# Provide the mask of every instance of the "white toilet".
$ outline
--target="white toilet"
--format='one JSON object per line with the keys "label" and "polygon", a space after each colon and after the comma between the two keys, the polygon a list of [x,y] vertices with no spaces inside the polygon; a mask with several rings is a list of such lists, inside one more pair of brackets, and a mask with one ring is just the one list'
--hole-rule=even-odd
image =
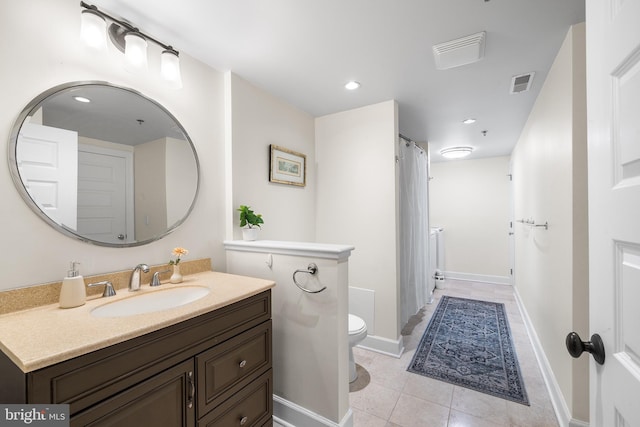
{"label": "white toilet", "polygon": [[367,335],[367,329],[365,321],[357,316],[350,314],[348,316],[349,338],[349,383],[353,382],[357,379],[357,375],[353,352],[353,347],[362,341]]}

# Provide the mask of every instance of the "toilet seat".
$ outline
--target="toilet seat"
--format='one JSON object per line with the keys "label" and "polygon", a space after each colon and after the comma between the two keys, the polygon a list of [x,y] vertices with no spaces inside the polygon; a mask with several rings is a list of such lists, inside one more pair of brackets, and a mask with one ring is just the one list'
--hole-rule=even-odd
{"label": "toilet seat", "polygon": [[367,326],[363,319],[355,315],[349,314],[348,317],[348,330],[349,352],[349,382],[354,382],[357,378],[357,373],[353,353],[353,346],[357,345],[367,337]]}
{"label": "toilet seat", "polygon": [[355,335],[361,333],[365,330],[366,330],[366,324],[360,317],[350,314],[349,313],[348,318],[349,335]]}

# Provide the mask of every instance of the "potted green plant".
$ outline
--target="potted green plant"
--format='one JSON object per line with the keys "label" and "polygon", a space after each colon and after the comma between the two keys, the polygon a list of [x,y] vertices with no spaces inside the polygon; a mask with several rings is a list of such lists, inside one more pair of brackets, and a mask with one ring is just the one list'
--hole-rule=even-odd
{"label": "potted green plant", "polygon": [[240,227],[242,227],[243,235],[243,239],[252,241],[257,240],[258,230],[264,222],[261,214],[256,214],[250,207],[245,205],[242,205],[236,210],[240,212],[239,220],[240,218]]}

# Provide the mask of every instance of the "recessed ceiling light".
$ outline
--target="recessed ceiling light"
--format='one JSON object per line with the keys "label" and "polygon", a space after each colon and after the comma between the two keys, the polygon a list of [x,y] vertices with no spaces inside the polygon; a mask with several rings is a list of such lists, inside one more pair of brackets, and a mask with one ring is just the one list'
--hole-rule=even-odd
{"label": "recessed ceiling light", "polygon": [[73,99],[79,102],[86,103],[90,103],[91,101],[91,100],[85,97],[79,96],[74,96]]}
{"label": "recessed ceiling light", "polygon": [[476,122],[476,119],[472,118],[468,118],[462,121],[464,122],[461,123],[467,124],[471,124]]}
{"label": "recessed ceiling light", "polygon": [[468,146],[462,146],[460,147],[451,147],[440,150],[440,154],[445,158],[454,159],[462,158],[468,156],[473,150],[473,148]]}
{"label": "recessed ceiling light", "polygon": [[359,82],[355,81],[350,81],[344,85],[347,90],[353,90],[358,89],[361,85]]}

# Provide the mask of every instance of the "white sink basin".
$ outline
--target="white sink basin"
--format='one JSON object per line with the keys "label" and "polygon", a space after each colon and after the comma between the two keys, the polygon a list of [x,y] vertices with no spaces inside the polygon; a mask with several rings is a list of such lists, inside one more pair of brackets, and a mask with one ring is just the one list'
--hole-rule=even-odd
{"label": "white sink basin", "polygon": [[91,310],[91,314],[96,317],[107,318],[128,316],[165,310],[185,305],[195,301],[209,294],[210,288],[199,286],[183,286],[174,288],[159,290],[134,296],[102,305]]}

